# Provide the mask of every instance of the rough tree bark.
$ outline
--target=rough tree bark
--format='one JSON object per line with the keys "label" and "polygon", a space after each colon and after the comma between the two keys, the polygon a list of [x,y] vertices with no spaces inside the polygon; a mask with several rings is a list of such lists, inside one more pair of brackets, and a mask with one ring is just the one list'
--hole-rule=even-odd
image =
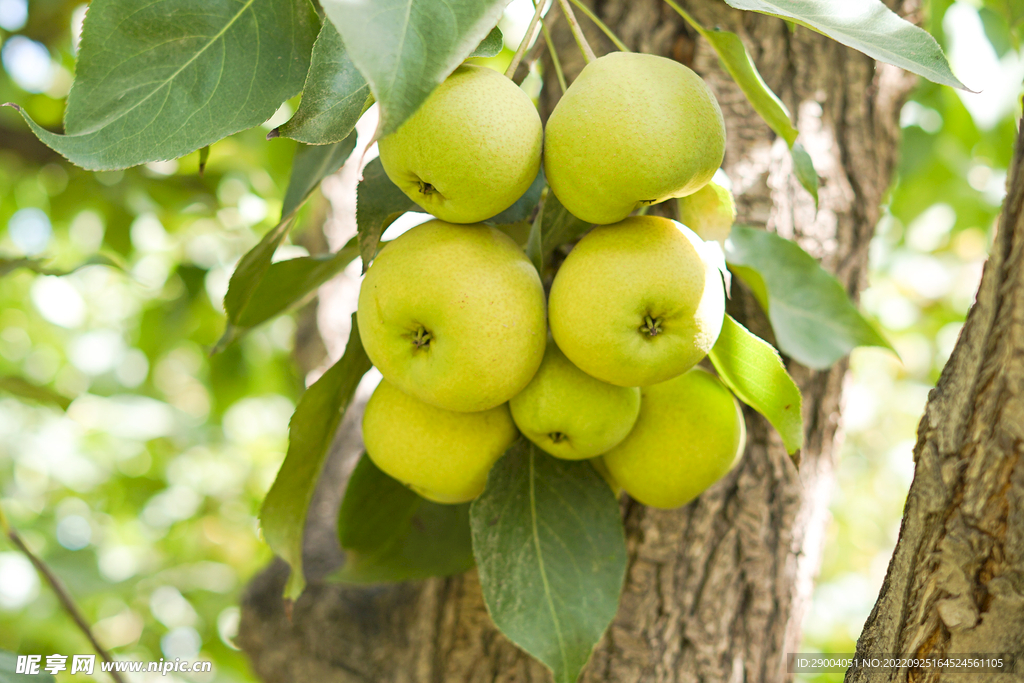
{"label": "rough tree bark", "polygon": [[[994,653],[1015,654],[1015,680],[1024,675],[1024,136],[1019,134],[1003,213],[977,296],[954,351],[928,401],[915,448],[915,476],[906,504],[899,540],[878,600],[857,645],[860,654],[895,653],[911,656]],[[908,668],[870,676],[871,681],[937,681],[941,676]],[[971,682],[1007,681],[1005,674],[971,674]],[[869,680],[864,670],[848,673],[848,683]]]}
{"label": "rough tree bark", "polygon": [[[789,363],[804,396],[805,444],[799,472],[786,454],[776,433],[757,415],[747,409],[748,446],[739,467],[691,505],[675,511],[661,511],[624,503],[630,566],[619,613],[583,676],[587,682],[776,681],[786,679],[784,654],[799,644],[801,622],[819,563],[839,427],[840,397],[845,361],[819,373]],[[701,23],[735,31],[743,37],[768,84],[789,106],[822,179],[819,211],[792,177],[787,148],[758,117],[713,54],[661,0],[603,0],[594,8],[632,49],[664,55],[689,64],[709,82],[723,108],[728,132],[725,166],[736,190],[739,220],[794,238],[834,273],[854,297],[865,281],[868,246],[892,172],[899,138],[898,114],[913,79],[804,28],[792,32],[782,20],[730,10],[724,3],[693,0],[683,3]],[[244,599],[239,642],[264,680],[274,682],[337,681],[347,683],[549,681],[551,675],[502,637],[489,622],[475,573],[396,586],[361,588],[318,583],[314,580],[341,558],[332,531],[340,494],[341,460],[358,450],[357,417],[349,415],[315,503],[307,540],[308,574],[314,581],[287,620],[280,598],[286,570],[277,563],[253,581]],[[734,283],[730,312],[764,337],[771,333],[753,300]],[[569,77],[583,65],[560,20],[553,28]],[[550,110],[558,86],[547,84],[541,107]],[[586,27],[598,54],[610,47],[599,34]],[[890,4],[904,15],[918,6],[910,1]]]}

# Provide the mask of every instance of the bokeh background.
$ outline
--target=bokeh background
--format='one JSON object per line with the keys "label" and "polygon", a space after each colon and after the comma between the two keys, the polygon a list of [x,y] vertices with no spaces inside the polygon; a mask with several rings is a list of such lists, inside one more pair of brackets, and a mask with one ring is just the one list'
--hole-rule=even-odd
{"label": "bokeh background", "polygon": [[[265,125],[213,145],[205,174],[198,176],[198,154],[118,172],[90,173],[72,166],[37,142],[13,110],[0,108],[0,423],[0,506],[31,547],[62,577],[104,644],[125,659],[213,659],[214,674],[158,680],[255,681],[232,639],[237,629],[239,592],[271,556],[258,536],[256,513],[287,448],[287,422],[305,382],[291,355],[303,310],[271,321],[215,357],[208,353],[225,327],[221,300],[234,265],[278,217],[295,143],[264,135],[291,115],[292,101]],[[926,25],[945,47],[957,76],[981,94],[973,95],[922,82],[902,112],[903,148],[899,172],[872,246],[870,284],[861,302],[898,349],[901,360],[879,348],[854,351],[845,397],[846,438],[835,486],[825,555],[812,609],[805,622],[804,652],[851,652],[883,579],[913,471],[912,447],[925,400],[951,350],[974,295],[1003,196],[1024,79],[1024,3],[1014,0],[937,0],[923,5]],[[74,69],[75,45],[86,5],[76,0],[0,0],[0,102],[19,102],[43,126],[58,127]],[[0,540],[0,650],[42,654],[90,653],[90,647],[24,557]],[[296,232],[275,258],[292,258],[317,248],[327,201],[318,196],[304,209]],[[529,0],[515,0],[502,23],[507,42],[515,44],[531,11]],[[7,266],[24,257],[43,260],[49,273]],[[801,677],[805,681],[841,681],[841,673]]]}

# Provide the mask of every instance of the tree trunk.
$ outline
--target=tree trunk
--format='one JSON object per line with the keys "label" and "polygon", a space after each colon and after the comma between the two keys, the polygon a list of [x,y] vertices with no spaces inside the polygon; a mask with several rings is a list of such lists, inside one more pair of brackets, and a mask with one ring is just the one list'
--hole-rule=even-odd
{"label": "tree trunk", "polygon": [[[1024,676],[1024,136],[1019,135],[1003,214],[977,296],[954,351],[928,401],[915,448],[915,475],[905,508],[899,539],[877,602],[857,645],[860,654],[895,653],[912,657],[991,653],[1014,654],[1016,676]],[[870,676],[871,681],[938,681],[952,676],[904,668]],[[969,680],[978,683],[1008,679],[1000,673],[973,674]],[[868,672],[851,670],[845,679],[850,683],[868,680]]]}
{"label": "tree trunk", "polygon": [[[742,461],[732,473],[690,505],[675,511],[653,510],[632,502],[623,503],[629,556],[627,580],[618,615],[582,677],[586,682],[777,681],[785,679],[785,652],[795,650],[822,548],[838,433],[841,389],[846,361],[823,373],[788,364],[804,395],[805,445],[799,472],[786,454],[778,436],[759,415],[745,409],[749,443]],[[733,182],[740,221],[792,237],[830,269],[854,297],[865,280],[869,243],[894,166],[899,135],[898,114],[913,79],[802,27],[792,30],[778,19],[731,10],[724,3],[701,0],[683,3],[700,22],[740,33],[765,79],[795,113],[802,139],[822,178],[819,209],[793,178],[787,146],[773,135],[720,66],[714,53],[660,0],[604,0],[595,9],[632,49],[665,55],[691,65],[713,88],[725,116],[728,135],[725,169]],[[314,580],[341,557],[333,533],[345,456],[340,454],[327,468],[307,534],[308,572],[313,582],[287,619],[280,598],[286,570],[279,562],[254,580],[245,596],[239,641],[263,680],[284,683],[332,681],[377,683],[550,681],[550,673],[497,633],[486,612],[475,572],[451,578],[368,588],[321,584]],[[754,300],[734,280],[730,313],[770,340],[770,331]],[[552,26],[569,78],[583,65],[561,19]],[[359,450],[355,415],[340,434],[349,458]],[[548,79],[541,108],[549,111],[558,93],[554,79]],[[599,55],[611,46],[580,17]],[[911,3],[896,3],[895,8],[905,14]]]}

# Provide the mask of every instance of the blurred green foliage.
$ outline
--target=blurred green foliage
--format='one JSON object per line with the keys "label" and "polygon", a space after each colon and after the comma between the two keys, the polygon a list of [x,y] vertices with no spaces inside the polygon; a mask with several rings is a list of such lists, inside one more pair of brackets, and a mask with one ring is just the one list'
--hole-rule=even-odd
{"label": "blurred green foliage", "polygon": [[[91,264],[59,279],[22,268],[0,278],[0,377],[15,376],[72,400],[67,409],[0,392],[0,502],[29,545],[64,579],[103,642],[124,658],[213,659],[216,681],[254,680],[233,642],[241,585],[271,558],[257,533],[256,513],[287,448],[287,422],[304,382],[290,358],[295,326],[292,316],[278,318],[212,358],[207,353],[224,330],[223,295],[234,264],[278,218],[295,144],[284,138],[265,142],[266,125],[213,145],[205,175],[197,174],[198,155],[123,171],[91,173],[73,167],[35,141],[13,109],[0,110],[0,257],[42,257],[50,268],[72,269],[101,252],[125,264],[125,269]],[[872,249],[872,274],[862,305],[882,324],[904,362],[876,348],[855,350],[846,397],[846,442],[839,467],[823,567],[802,650],[848,653],[876,596],[894,541],[912,470],[911,449],[924,401],[953,345],[973,296],[997,215],[1019,109],[1019,77],[1017,106],[984,123],[952,89],[922,83],[903,112],[904,140],[898,177]],[[4,70],[0,71],[0,102],[16,101],[43,125],[58,128],[74,68],[72,35],[86,8],[76,0],[32,0],[24,25],[0,15]],[[0,649],[39,654],[89,653],[90,647],[22,556],[0,543]],[[973,12],[995,57],[1012,78],[1019,63],[1024,10],[1015,0],[932,1],[926,26],[950,49],[949,11]],[[20,73],[28,58],[13,59],[14,49],[49,51],[40,73]],[[805,676],[807,681],[840,681],[837,675]],[[302,254],[303,248],[288,244],[281,253]],[[974,74],[958,72],[970,86]]]}

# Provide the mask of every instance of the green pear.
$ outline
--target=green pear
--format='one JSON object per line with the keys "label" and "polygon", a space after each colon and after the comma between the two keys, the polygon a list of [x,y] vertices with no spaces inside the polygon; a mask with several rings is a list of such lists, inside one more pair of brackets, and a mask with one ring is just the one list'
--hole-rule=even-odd
{"label": "green pear", "polygon": [[685,505],[725,475],[739,459],[745,444],[745,425],[739,404],[720,380],[698,366],[686,373],[663,383],[642,389],[640,415],[630,435],[602,458],[612,477],[631,497],[648,506],[669,509]]}
{"label": "green pear", "polygon": [[690,194],[707,184],[723,161],[726,133],[720,108],[710,89],[696,73],[674,60],[650,54],[612,52],[588,64],[558,102],[545,127],[544,168],[550,188],[569,212],[588,223],[603,224],[618,222],[639,207]]}
{"label": "green pear", "polygon": [[604,453],[624,439],[632,428],[640,409],[640,389],[614,386],[591,377],[572,364],[550,339],[538,372],[524,390],[511,399],[509,404],[514,421],[524,435],[544,451],[556,457],[572,460],[589,459]]}
{"label": "green pear", "polygon": [[382,471],[408,486],[425,498],[440,503],[460,503],[474,499],[485,489],[488,471],[517,437],[517,432],[506,404],[484,411],[470,413],[449,411],[432,406],[402,392],[385,379],[381,381],[367,404],[362,422],[363,438],[367,454]]}
{"label": "green pear", "polygon": [[481,224],[459,225],[433,220],[415,227],[386,245],[372,263],[360,287],[357,315],[359,331],[366,353],[385,378],[404,392],[442,409],[471,412],[490,409],[508,401],[528,384],[543,359],[546,336],[544,291],[538,273],[520,248],[501,231]]}
{"label": "green pear", "polygon": [[694,194],[677,200],[681,222],[692,230],[704,240],[723,243],[730,234],[736,215],[735,202],[730,190],[714,182],[710,182]]}
{"label": "green pear", "polygon": [[725,297],[720,271],[701,256],[702,243],[692,231],[669,219],[653,216],[636,216],[613,225],[596,227],[574,247],[556,274],[549,296],[549,323],[556,344],[574,365],[597,379],[620,386],[635,387],[660,383],[687,371],[706,355],[718,338],[724,318]]}
{"label": "green pear", "polygon": [[466,65],[460,67],[438,86],[421,107],[394,132],[379,141],[379,155],[386,174],[402,191],[427,212],[450,223],[473,223],[494,216],[510,206],[528,189],[539,171],[542,147],[542,124],[536,108],[528,96],[509,79],[489,68]]}

